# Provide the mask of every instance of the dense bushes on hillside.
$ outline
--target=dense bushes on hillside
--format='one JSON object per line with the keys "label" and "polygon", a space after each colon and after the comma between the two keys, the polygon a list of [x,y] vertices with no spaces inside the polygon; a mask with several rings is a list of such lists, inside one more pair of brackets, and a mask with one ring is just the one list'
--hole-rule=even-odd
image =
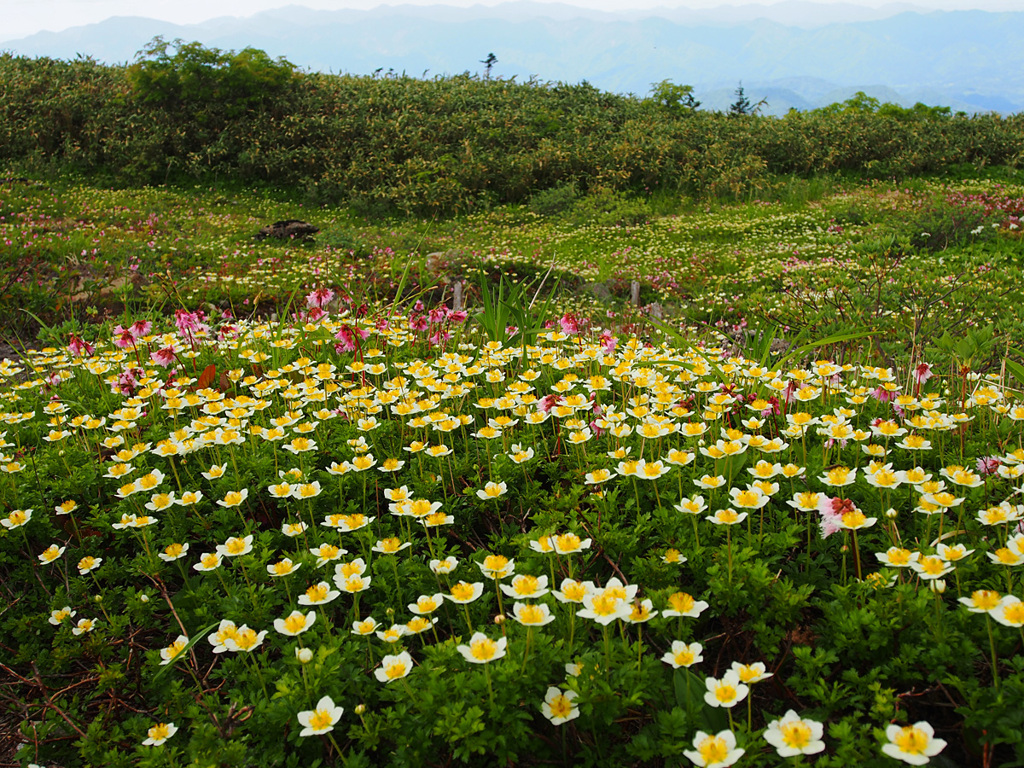
{"label": "dense bushes on hillside", "polygon": [[352,201],[374,211],[458,212],[494,202],[520,202],[536,191],[570,183],[582,192],[596,188],[631,190],[666,188],[693,194],[737,195],[759,190],[773,173],[855,172],[883,178],[933,172],[954,163],[1019,165],[1024,137],[1024,116],[954,116],[937,109],[832,109],[773,118],[670,109],[658,100],[608,94],[586,84],[520,83],[462,75],[430,79],[304,73],[253,48],[236,53],[156,40],[131,67],[107,67],[87,59],[68,61],[0,56],[0,161],[12,167],[70,169],[108,177],[114,183],[134,184],[216,176],[302,189],[313,201]]}

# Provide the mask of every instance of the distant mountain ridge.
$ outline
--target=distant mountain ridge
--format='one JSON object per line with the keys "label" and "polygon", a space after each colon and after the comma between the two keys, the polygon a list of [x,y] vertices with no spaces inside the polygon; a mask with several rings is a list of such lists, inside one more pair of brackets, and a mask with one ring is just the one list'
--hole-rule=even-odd
{"label": "distant mountain ridge", "polygon": [[[100,23],[0,43],[0,49],[21,55],[73,58],[80,53],[108,63],[127,62],[156,34],[225,49],[256,47],[313,70],[367,74],[380,70],[419,76],[483,71],[480,61],[493,51],[498,59],[492,77],[590,83],[611,92],[646,94],[652,83],[666,79],[692,85],[704,108],[727,109],[739,80],[751,101],[767,100],[766,113],[782,114],[791,107],[806,109],[844,100],[857,91],[906,105],[919,101],[966,111],[1024,111],[1024,47],[1019,44],[1024,12],[922,11],[906,4],[875,9],[846,3],[836,7],[791,0],[772,6],[741,5],[707,10],[662,9],[615,14],[525,0],[489,7],[383,6],[370,10],[319,11],[292,5],[243,18],[225,17],[189,26],[136,17],[115,17]],[[848,19],[825,23],[826,18]]]}

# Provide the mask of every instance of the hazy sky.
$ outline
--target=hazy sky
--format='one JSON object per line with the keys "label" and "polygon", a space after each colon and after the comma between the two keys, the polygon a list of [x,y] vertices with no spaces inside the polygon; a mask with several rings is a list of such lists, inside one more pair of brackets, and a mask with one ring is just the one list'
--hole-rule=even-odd
{"label": "hazy sky", "polygon": [[[0,0],[0,39],[14,39],[44,30],[55,31],[102,21],[112,16],[142,16],[184,24],[196,23],[220,16],[247,16],[265,10],[292,4],[321,9],[368,8],[383,4],[378,0],[149,0],[142,2],[135,0]],[[670,6],[696,8],[753,3],[771,5],[778,0],[566,0],[567,4],[608,11]],[[1024,10],[1024,0],[895,0],[914,6],[942,9]],[[389,0],[391,5],[409,4],[424,5],[439,4],[460,6],[496,4],[502,0]],[[846,2],[857,5],[875,7],[891,4],[894,0],[809,0],[816,3]],[[542,3],[555,0],[535,0]]]}

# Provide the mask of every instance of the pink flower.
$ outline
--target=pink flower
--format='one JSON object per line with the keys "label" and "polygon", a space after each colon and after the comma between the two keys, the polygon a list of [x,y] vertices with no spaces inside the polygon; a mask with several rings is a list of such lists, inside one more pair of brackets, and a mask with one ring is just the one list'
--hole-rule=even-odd
{"label": "pink flower", "polygon": [[410,317],[409,321],[409,325],[412,330],[419,331],[425,331],[429,326],[429,320],[425,315],[417,314]]}
{"label": "pink flower", "polygon": [[173,345],[169,345],[156,351],[151,354],[151,360],[155,363],[165,368],[169,367],[173,363],[176,356],[176,352]]}
{"label": "pink flower", "polygon": [[437,324],[441,323],[446,319],[447,313],[447,307],[440,308],[432,309],[428,311],[429,322],[432,324]]}
{"label": "pink flower", "polygon": [[889,402],[895,399],[896,393],[883,387],[879,387],[871,392],[871,396],[883,403],[885,402]]}
{"label": "pink flower", "polygon": [[327,305],[334,298],[334,292],[329,288],[323,287],[319,287],[306,296],[307,307],[321,309]]}
{"label": "pink flower", "polygon": [[564,333],[575,335],[579,333],[579,324],[576,317],[568,313],[559,318],[559,323]]}
{"label": "pink flower", "polygon": [[841,530],[842,514],[853,508],[853,504],[848,500],[837,497],[833,498],[824,497],[819,503],[818,511],[821,516],[820,525],[822,539],[825,538]]}
{"label": "pink flower", "polygon": [[209,330],[208,326],[204,323],[205,313],[200,310],[193,312],[188,312],[184,310],[175,310],[175,324],[180,334],[191,337],[194,333],[204,332]]}
{"label": "pink flower", "polygon": [[549,394],[542,398],[538,404],[539,409],[543,412],[547,413],[562,400],[562,396],[555,394]]}
{"label": "pink flower", "polygon": [[87,342],[73,334],[72,333],[68,346],[69,351],[75,356],[80,356],[84,354],[91,355],[94,351],[94,347]]}
{"label": "pink flower", "polygon": [[118,376],[117,383],[111,387],[111,391],[116,394],[119,393],[124,396],[133,396],[138,385],[138,378],[144,375],[143,370],[134,367],[123,372]]}
{"label": "pink flower", "polygon": [[448,318],[452,323],[459,324],[465,322],[468,317],[468,313],[462,310],[448,312]]}
{"label": "pink flower", "polygon": [[446,331],[442,331],[439,329],[428,337],[428,343],[432,346],[441,346],[447,341],[451,339],[451,334]]}
{"label": "pink flower", "polygon": [[913,377],[916,383],[919,387],[928,381],[933,375],[931,365],[927,363],[921,362],[914,370]]}
{"label": "pink flower", "polygon": [[986,457],[979,457],[976,462],[977,471],[981,474],[987,475],[995,473],[998,469],[1000,465],[1000,459],[995,456],[988,456]]}
{"label": "pink flower", "polygon": [[136,340],[138,340],[150,333],[152,328],[152,323],[149,321],[140,321],[135,322],[130,326],[130,330]]}
{"label": "pink flower", "polygon": [[124,329],[121,325],[117,325],[113,330],[115,345],[120,348],[126,348],[131,346],[135,346],[136,338],[131,329]]}

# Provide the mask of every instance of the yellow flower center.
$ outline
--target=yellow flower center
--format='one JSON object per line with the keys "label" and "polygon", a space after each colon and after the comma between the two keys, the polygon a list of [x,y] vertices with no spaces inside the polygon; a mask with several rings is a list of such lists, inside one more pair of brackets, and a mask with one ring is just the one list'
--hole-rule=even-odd
{"label": "yellow flower center", "polygon": [[680,651],[673,656],[676,664],[683,667],[687,667],[694,663],[695,654],[687,648]]}
{"label": "yellow flower center", "polygon": [[423,631],[431,626],[431,622],[422,617],[415,617],[406,624],[407,628],[414,633],[418,633]]}
{"label": "yellow flower center", "polygon": [[912,553],[906,549],[894,549],[889,551],[889,560],[891,564],[906,566],[910,561],[911,555]]}
{"label": "yellow flower center", "polygon": [[613,614],[618,610],[619,598],[615,595],[606,593],[596,596],[592,602],[592,609],[594,613],[601,616],[605,616]]}
{"label": "yellow flower center", "polygon": [[558,695],[549,704],[552,717],[557,718],[564,718],[571,714],[572,710],[571,701],[564,695]]}
{"label": "yellow flower center", "polygon": [[327,711],[318,709],[311,715],[309,723],[311,729],[319,731],[326,729],[333,725],[331,714]]}
{"label": "yellow flower center", "polygon": [[899,749],[905,753],[915,755],[923,754],[928,745],[929,740],[927,734],[914,726],[904,726],[896,737],[893,742]]}
{"label": "yellow flower center", "polygon": [[1017,603],[1012,603],[1006,606],[1003,612],[1003,616],[1006,621],[1015,626],[1020,626],[1024,625],[1024,601]]}
{"label": "yellow flower center", "polygon": [[534,624],[540,624],[544,622],[545,618],[545,613],[541,607],[536,605],[527,605],[521,607],[518,613],[518,617],[521,623],[525,625]]}
{"label": "yellow flower center", "polygon": [[387,666],[385,669],[386,676],[391,680],[397,679],[403,677],[407,674],[406,669],[406,665],[402,662],[396,662]]}
{"label": "yellow flower center", "polygon": [[737,512],[731,509],[724,509],[716,511],[715,516],[721,523],[732,524],[736,522],[739,516]]}
{"label": "yellow flower center", "polygon": [[524,596],[531,595],[537,591],[538,587],[538,581],[537,577],[530,575],[522,575],[514,582],[514,588],[517,594]]}
{"label": "yellow flower center", "polygon": [[240,650],[248,650],[255,646],[258,640],[258,635],[254,629],[247,628],[240,633],[238,633],[235,639],[236,644]]}
{"label": "yellow flower center", "polygon": [[490,555],[485,558],[483,565],[485,570],[493,572],[497,572],[503,570],[508,564],[508,558],[500,555]]}
{"label": "yellow flower center", "polygon": [[972,593],[971,598],[972,602],[976,608],[986,611],[990,611],[998,605],[1000,598],[1000,593],[990,590],[977,590]]}
{"label": "yellow flower center", "polygon": [[470,647],[471,655],[476,659],[482,661],[489,661],[495,657],[497,650],[497,643],[489,638],[483,638],[471,643]]}
{"label": "yellow flower center", "polygon": [[691,611],[695,604],[693,597],[687,593],[683,592],[678,592],[671,595],[668,600],[672,609],[681,613],[685,613]]}
{"label": "yellow flower center", "polygon": [[739,506],[744,507],[752,507],[756,505],[759,499],[759,494],[750,490],[745,490],[736,495],[735,503]]}
{"label": "yellow flower center", "polygon": [[830,483],[837,484],[843,483],[847,480],[849,473],[848,469],[840,467],[828,471],[827,476]]}
{"label": "yellow flower center", "polygon": [[172,659],[178,656],[184,649],[186,642],[182,641],[176,641],[166,648],[167,653],[167,657]]}
{"label": "yellow flower center", "polygon": [[723,683],[716,686],[715,693],[716,699],[723,704],[731,702],[736,698],[737,694],[735,687],[727,683]]}
{"label": "yellow flower center", "polygon": [[425,613],[431,612],[437,609],[438,605],[434,598],[427,596],[421,596],[417,601],[417,606],[419,610]]}
{"label": "yellow flower center", "polygon": [[284,620],[284,627],[289,633],[296,634],[304,630],[306,626],[306,617],[300,614],[292,614]]}
{"label": "yellow flower center", "polygon": [[228,540],[226,545],[227,552],[232,555],[238,555],[244,552],[247,543],[242,539],[235,537]]}
{"label": "yellow flower center", "polygon": [[472,585],[465,582],[460,582],[452,587],[452,596],[458,600],[463,601],[472,599],[475,593],[475,591]]}
{"label": "yellow flower center", "polygon": [[728,746],[724,739],[717,736],[709,736],[698,744],[698,750],[705,764],[708,765],[724,761],[728,756]]}

